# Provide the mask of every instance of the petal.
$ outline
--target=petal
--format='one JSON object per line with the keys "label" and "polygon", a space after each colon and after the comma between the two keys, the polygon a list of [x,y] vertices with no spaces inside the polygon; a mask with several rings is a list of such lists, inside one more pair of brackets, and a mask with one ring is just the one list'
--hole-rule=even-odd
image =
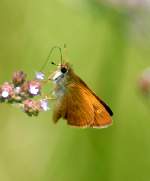
{"label": "petal", "polygon": [[36,79],[39,80],[44,80],[45,75],[41,72],[36,72]]}
{"label": "petal", "polygon": [[4,90],[4,92],[3,90],[1,95],[3,98],[7,98],[9,96],[9,92]]}

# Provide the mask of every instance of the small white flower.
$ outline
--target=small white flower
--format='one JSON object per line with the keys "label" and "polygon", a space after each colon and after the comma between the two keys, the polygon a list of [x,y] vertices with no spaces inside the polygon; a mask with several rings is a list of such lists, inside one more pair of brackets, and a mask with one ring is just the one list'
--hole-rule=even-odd
{"label": "small white flower", "polygon": [[48,111],[50,109],[48,105],[48,101],[46,100],[40,100],[41,106],[41,107],[44,111]]}
{"label": "small white flower", "polygon": [[30,85],[29,88],[29,92],[33,95],[37,95],[39,92],[39,88],[36,86]]}
{"label": "small white flower", "polygon": [[15,89],[15,93],[18,94],[20,93],[21,89],[20,87],[16,87]]}
{"label": "small white flower", "polygon": [[9,96],[9,92],[6,90],[2,91],[1,97],[2,96],[3,98],[7,98]]}
{"label": "small white flower", "polygon": [[45,75],[41,72],[36,72],[36,79],[39,80],[44,80]]}

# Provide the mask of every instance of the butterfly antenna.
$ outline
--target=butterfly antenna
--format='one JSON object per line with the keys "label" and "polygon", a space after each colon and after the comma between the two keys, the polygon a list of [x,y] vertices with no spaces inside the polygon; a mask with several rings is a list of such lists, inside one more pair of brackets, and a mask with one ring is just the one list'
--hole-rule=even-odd
{"label": "butterfly antenna", "polygon": [[57,64],[56,63],[52,61],[51,64],[57,66],[59,65]]}
{"label": "butterfly antenna", "polygon": [[68,45],[64,44],[63,49],[64,54],[66,55],[67,50],[67,46]]}
{"label": "butterfly antenna", "polygon": [[[56,46],[52,47],[46,59],[46,60],[42,66],[40,70],[42,72],[46,66],[49,62],[49,60],[52,54],[55,49],[58,49],[60,53],[60,57],[61,65],[63,64],[63,57],[61,48],[59,46]],[[58,66],[56,63],[52,62],[50,63],[57,66]]]}

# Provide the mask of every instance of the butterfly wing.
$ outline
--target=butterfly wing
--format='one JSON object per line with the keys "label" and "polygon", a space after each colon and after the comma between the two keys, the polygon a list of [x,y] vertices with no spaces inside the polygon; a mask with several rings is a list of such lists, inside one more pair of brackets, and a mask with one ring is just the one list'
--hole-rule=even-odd
{"label": "butterfly wing", "polygon": [[67,106],[66,113],[64,118],[66,119],[68,124],[73,126],[82,127],[89,127],[91,123],[94,119],[94,109],[89,98],[86,94],[85,90],[81,90],[81,88],[75,84],[70,84],[68,88],[68,92],[66,96],[67,102]]}
{"label": "butterfly wing", "polygon": [[[57,122],[59,118],[63,117],[65,119],[68,121],[68,124],[81,127],[86,127],[84,126],[90,125],[90,120],[92,120],[94,119],[93,108],[92,104],[91,104],[89,99],[87,99],[79,87],[77,87],[73,84],[72,84],[67,87],[67,91],[62,98],[57,100],[53,114],[53,118],[54,122]],[[88,111],[88,115],[87,113]]]}
{"label": "butterfly wing", "polygon": [[55,123],[56,122],[62,117],[68,121],[66,122],[70,125],[80,127],[100,127],[98,128],[106,127],[112,124],[112,120],[111,117],[113,114],[111,110],[108,105],[101,100],[86,84],[86,83],[71,70],[73,69],[69,69],[69,71],[67,75],[66,74],[66,78],[62,79],[62,83],[57,83],[55,89],[55,93],[60,96],[58,96],[56,104],[53,115],[53,119]]}
{"label": "butterfly wing", "polygon": [[84,127],[98,127],[103,128],[101,127],[106,127],[112,124],[112,120],[110,115],[98,97],[86,86],[83,85],[85,84],[73,83],[70,85],[69,86],[69,91],[67,95],[67,108],[68,108],[66,112],[65,117],[67,120],[68,124],[75,126]]}
{"label": "butterfly wing", "polygon": [[95,94],[95,93],[90,90],[87,86],[80,82],[73,82],[73,83],[67,85],[67,91],[63,98],[57,105],[54,112],[54,121],[57,122],[57,120],[61,117],[62,117],[68,121],[66,122],[70,125],[78,127],[96,127],[101,128],[106,127],[112,124],[112,120],[111,117],[112,113],[110,108],[98,97]]}

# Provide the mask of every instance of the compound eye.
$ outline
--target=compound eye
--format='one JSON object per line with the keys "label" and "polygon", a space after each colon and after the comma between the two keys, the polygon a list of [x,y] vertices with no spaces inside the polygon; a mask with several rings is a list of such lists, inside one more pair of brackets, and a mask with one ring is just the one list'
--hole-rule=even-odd
{"label": "compound eye", "polygon": [[67,72],[67,70],[64,66],[63,68],[62,66],[61,71],[63,74]]}

